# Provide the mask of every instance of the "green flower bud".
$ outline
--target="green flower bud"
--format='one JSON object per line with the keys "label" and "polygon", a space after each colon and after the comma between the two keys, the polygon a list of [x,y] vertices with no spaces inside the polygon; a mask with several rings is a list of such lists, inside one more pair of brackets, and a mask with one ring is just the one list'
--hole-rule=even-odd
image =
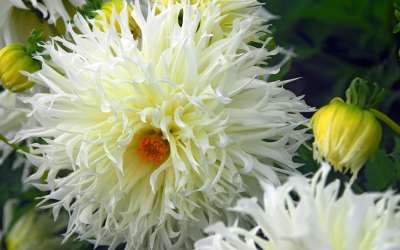
{"label": "green flower bud", "polygon": [[314,144],[314,156],[319,160],[326,160],[336,169],[340,171],[345,171],[349,170],[356,174],[358,171],[374,153],[379,146],[381,140],[382,130],[381,126],[372,111],[364,109],[357,105],[346,103],[340,98],[334,98],[330,103],[317,111],[312,117],[311,124],[314,134],[315,139]]}
{"label": "green flower bud", "polygon": [[32,87],[33,86],[33,82],[29,80],[27,76],[26,76],[21,73],[23,71],[27,72],[32,73],[40,69],[40,64],[32,58],[30,54],[26,51],[25,47],[19,44],[10,44],[0,50],[0,79],[4,87],[9,90],[13,92],[21,92]]}

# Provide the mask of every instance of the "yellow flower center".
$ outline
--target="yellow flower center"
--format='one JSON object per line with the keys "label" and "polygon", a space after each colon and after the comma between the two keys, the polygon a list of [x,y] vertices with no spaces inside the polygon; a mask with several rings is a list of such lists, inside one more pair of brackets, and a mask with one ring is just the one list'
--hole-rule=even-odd
{"label": "yellow flower center", "polygon": [[153,164],[158,166],[162,164],[167,158],[169,154],[169,150],[170,151],[168,142],[160,135],[158,134],[148,134],[150,135],[145,135],[141,138],[139,140],[139,144],[137,150],[137,152],[140,158],[144,161],[149,162]]}

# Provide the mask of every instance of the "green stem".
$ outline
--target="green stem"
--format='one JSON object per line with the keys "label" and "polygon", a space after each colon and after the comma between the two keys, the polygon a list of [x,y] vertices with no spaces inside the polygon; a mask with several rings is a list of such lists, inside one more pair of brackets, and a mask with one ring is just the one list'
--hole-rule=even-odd
{"label": "green stem", "polygon": [[398,134],[400,135],[400,125],[398,124],[393,120],[385,114],[378,110],[374,109],[370,109],[370,110],[377,118],[383,122],[388,126],[394,131]]}
{"label": "green stem", "polygon": [[28,151],[24,148],[20,147],[17,145],[9,142],[7,138],[4,136],[0,134],[0,141],[2,141],[6,144],[8,145],[16,151],[22,150],[21,151],[27,152]]}

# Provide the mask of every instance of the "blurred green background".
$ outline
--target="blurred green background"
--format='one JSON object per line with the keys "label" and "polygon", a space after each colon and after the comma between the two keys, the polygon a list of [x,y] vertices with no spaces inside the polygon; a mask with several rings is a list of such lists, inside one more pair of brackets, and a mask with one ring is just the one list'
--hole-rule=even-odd
{"label": "blurred green background", "polygon": [[394,1],[380,0],[298,0],[294,1],[288,0],[266,0],[266,7],[274,14],[279,15],[279,19],[273,21],[275,36],[278,44],[287,48],[293,48],[297,56],[292,62],[288,71],[287,77],[299,77],[303,78],[291,85],[298,93],[306,94],[306,100],[311,105],[317,107],[327,103],[334,96],[342,96],[349,83],[354,77],[359,76],[371,81],[375,81],[387,89],[387,98],[380,108],[384,111],[388,112],[395,118],[399,118],[400,111],[394,107],[399,105],[400,89],[399,83],[400,75],[397,52],[399,36],[393,33],[393,29],[397,22],[394,13]]}
{"label": "blurred green background", "polygon": [[[279,18],[272,22],[274,34],[277,44],[286,48],[293,49],[297,56],[286,67],[281,74],[287,79],[301,77],[300,79],[286,86],[299,95],[305,95],[305,100],[309,105],[318,108],[326,104],[335,96],[344,97],[345,90],[355,77],[362,77],[372,82],[376,82],[386,90],[385,98],[378,108],[400,124],[400,79],[399,50],[400,34],[394,34],[393,30],[397,23],[394,5],[400,1],[377,0],[263,0],[268,10]],[[391,130],[384,126],[384,133],[380,149],[360,174],[357,184],[360,191],[384,190],[390,187],[400,190],[400,140]],[[300,151],[299,161],[306,163],[304,172],[313,171],[317,168],[317,164],[312,160],[312,153],[304,147]]]}
{"label": "blurred green background", "polygon": [[[277,44],[286,48],[293,49],[297,56],[282,70],[281,75],[284,79],[302,78],[286,86],[299,95],[305,95],[305,99],[308,104],[315,107],[319,107],[326,104],[330,99],[336,96],[344,96],[344,92],[353,78],[358,76],[379,84],[386,89],[386,95],[379,108],[400,124],[400,75],[399,54],[400,34],[394,34],[393,30],[397,23],[394,12],[394,1],[382,0],[262,0],[270,12],[281,17],[272,22],[274,34]],[[369,191],[384,190],[390,187],[400,192],[400,139],[390,130],[384,127],[384,134],[380,149],[362,171],[355,185],[355,189],[360,192]],[[22,168],[12,172],[11,166],[16,154],[12,154],[0,168],[0,209],[9,198],[20,198],[24,204],[31,205],[37,202],[36,197],[41,193],[32,190],[24,191],[20,182]],[[312,159],[312,153],[308,147],[301,147],[297,160],[305,164],[303,168],[304,172],[315,171],[319,165]],[[74,249],[90,249],[86,243],[78,243]],[[341,180],[348,180],[349,175],[336,174]]]}

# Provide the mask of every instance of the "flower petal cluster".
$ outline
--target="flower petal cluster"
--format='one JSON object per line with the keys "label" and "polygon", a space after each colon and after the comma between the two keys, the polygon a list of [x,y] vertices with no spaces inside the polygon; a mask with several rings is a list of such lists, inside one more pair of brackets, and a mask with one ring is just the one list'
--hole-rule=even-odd
{"label": "flower petal cluster", "polygon": [[[234,23],[242,19],[245,19],[252,16],[254,20],[253,21],[251,30],[256,30],[260,31],[260,26],[265,26],[266,22],[267,22],[276,17],[268,12],[267,11],[258,0],[234,0],[236,1],[228,0],[153,0],[154,4],[158,7],[162,9],[174,4],[179,3],[183,3],[188,2],[193,5],[194,5],[202,11],[207,14],[207,12],[210,8],[212,6],[219,11],[218,17],[220,20],[219,25],[215,26],[213,32],[214,36],[218,37],[223,36],[229,34],[232,30]],[[263,31],[264,35],[267,30],[267,27],[264,27]],[[256,37],[252,37],[253,40]]]}
{"label": "flower petal cluster", "polygon": [[355,194],[349,185],[345,186],[342,194],[339,180],[327,184],[327,178],[331,167],[325,164],[318,173],[311,179],[301,176],[292,177],[282,186],[276,187],[270,184],[264,184],[264,191],[263,206],[260,206],[255,198],[240,200],[234,210],[251,216],[256,223],[255,227],[251,229],[242,228],[237,225],[227,227],[221,223],[208,227],[207,231],[213,235],[197,242],[195,249],[200,250],[218,250],[222,249],[239,250],[313,250],[317,249],[326,250],[394,250],[400,248],[400,212],[399,207],[400,195],[396,195],[392,192]]}
{"label": "flower petal cluster", "polygon": [[26,42],[26,39],[34,28],[42,28],[46,34],[51,32],[46,24],[56,24],[57,20],[61,19],[65,22],[70,20],[69,8],[80,6],[84,4],[86,0],[71,0],[67,1],[59,0],[48,0],[38,1],[30,0],[26,1],[18,0],[2,0],[0,3],[0,48],[9,43],[22,42]]}
{"label": "flower petal cluster", "polygon": [[[97,25],[101,28],[102,28],[104,24],[105,26],[104,19],[107,20],[107,25],[109,25],[111,17],[112,17],[113,13],[119,14],[123,9],[125,5],[125,1],[123,0],[112,0],[105,3],[101,6],[101,9],[94,18],[98,21]],[[129,18],[129,22],[130,28],[135,38],[139,38],[140,36],[140,30],[133,18]],[[116,26],[117,31],[120,31],[119,23],[114,21],[114,25]],[[132,10],[131,11],[132,6],[128,4],[128,11],[131,12]]]}
{"label": "flower petal cluster", "polygon": [[[204,12],[189,4],[175,4],[162,11],[149,11],[146,17],[142,14],[140,6],[125,7],[121,13],[114,15],[100,27],[96,24],[98,20],[86,20],[78,15],[75,19],[75,28],[69,27],[68,34],[71,40],[57,37],[45,45],[45,56],[36,56],[42,63],[42,69],[31,75],[31,79],[49,89],[48,93],[37,93],[24,101],[32,105],[32,115],[39,124],[37,128],[21,131],[18,138],[42,137],[44,142],[32,144],[33,150],[30,159],[39,169],[30,178],[39,179],[46,173],[45,183],[37,182],[36,187],[49,192],[42,202],[52,208],[55,215],[64,207],[70,214],[67,235],[78,234],[80,238],[90,240],[96,245],[108,245],[111,249],[126,241],[125,249],[190,249],[194,240],[201,237],[203,227],[218,220],[226,220],[229,214],[223,210],[244,194],[255,195],[261,191],[257,179],[279,184],[278,173],[293,173],[298,165],[291,160],[296,150],[307,138],[305,125],[309,122],[300,113],[311,110],[301,98],[283,88],[284,81],[267,82],[268,76],[277,73],[281,65],[266,65],[270,58],[285,51],[279,47],[272,50],[255,47],[246,43],[254,33],[253,26],[255,18],[250,16],[233,24],[232,32],[217,41],[211,32],[220,24],[219,9],[212,6],[206,8]],[[135,38],[128,23],[132,17],[140,29],[140,39]],[[118,22],[119,29],[114,25],[105,25],[110,21]]]}
{"label": "flower petal cluster", "polygon": [[70,17],[67,6],[69,5],[78,6],[82,6],[85,2],[85,0],[70,0],[66,1],[60,0],[46,0],[38,1],[30,0],[26,1],[14,0],[7,0],[12,2],[14,6],[18,8],[25,9],[29,9],[31,8],[39,11],[45,20],[52,24],[55,23],[60,18],[65,21],[69,21]]}

